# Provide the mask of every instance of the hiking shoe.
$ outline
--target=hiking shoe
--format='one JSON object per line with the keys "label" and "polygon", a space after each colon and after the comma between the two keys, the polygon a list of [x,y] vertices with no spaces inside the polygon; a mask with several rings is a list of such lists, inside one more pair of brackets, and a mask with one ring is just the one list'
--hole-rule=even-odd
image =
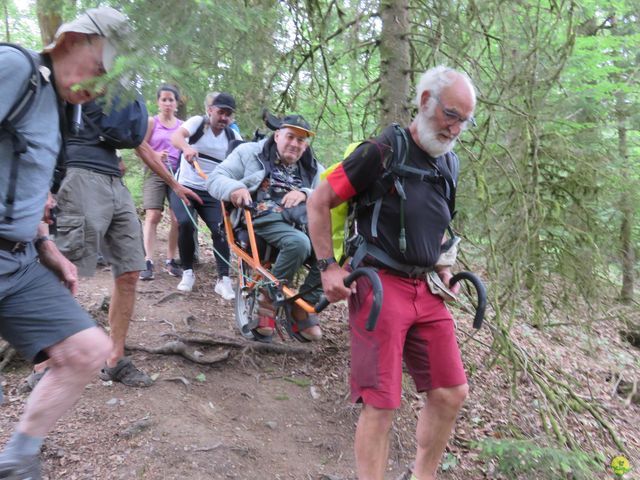
{"label": "hiking shoe", "polygon": [[97,262],[97,266],[104,267],[110,266],[108,262],[102,254],[103,253],[98,253]]}
{"label": "hiking shoe", "polygon": [[178,265],[175,260],[176,259],[165,260],[165,271],[170,275],[174,277],[180,277],[183,275],[183,271]]}
{"label": "hiking shoe", "polygon": [[224,299],[227,300],[231,300],[235,298],[235,292],[233,286],[232,281],[229,276],[224,276],[216,282],[214,291]]}
{"label": "hiking shoe", "polygon": [[47,366],[45,369],[39,372],[32,371],[23,384],[19,389],[21,393],[27,393],[33,390],[35,387],[44,376],[49,369]]}
{"label": "hiking shoe", "polygon": [[114,367],[109,367],[105,366],[101,371],[99,375],[103,381],[110,381],[119,382],[127,386],[136,387],[147,387],[153,384],[153,382],[149,376],[134,366],[130,357],[122,357]]}
{"label": "hiking shoe", "polygon": [[146,269],[140,272],[139,277],[139,279],[145,281],[149,281],[154,279],[154,272],[153,263],[151,260],[147,260],[146,263]]}
{"label": "hiking shoe", "polygon": [[41,471],[39,455],[31,456],[23,456],[9,457],[5,458],[5,453],[0,456],[0,479],[9,480],[42,480]]}
{"label": "hiking shoe", "polygon": [[192,269],[185,269],[182,274],[182,281],[178,284],[177,289],[184,292],[191,292],[193,288],[195,281],[195,275]]}

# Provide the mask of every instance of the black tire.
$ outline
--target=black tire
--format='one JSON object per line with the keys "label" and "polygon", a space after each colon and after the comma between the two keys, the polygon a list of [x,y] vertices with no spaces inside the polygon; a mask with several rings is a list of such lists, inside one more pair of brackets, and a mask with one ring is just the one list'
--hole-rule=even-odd
{"label": "black tire", "polygon": [[254,336],[251,330],[250,324],[255,324],[257,319],[257,302],[258,288],[246,288],[246,280],[252,276],[252,269],[247,263],[243,261],[240,266],[240,271],[238,272],[235,305],[234,309],[236,325],[241,335],[246,339],[253,340]]}

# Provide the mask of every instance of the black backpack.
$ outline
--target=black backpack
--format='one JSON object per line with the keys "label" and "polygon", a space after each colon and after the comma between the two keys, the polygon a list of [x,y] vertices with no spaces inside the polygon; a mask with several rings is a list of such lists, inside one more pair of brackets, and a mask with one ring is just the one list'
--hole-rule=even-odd
{"label": "black backpack", "polygon": [[25,115],[30,109],[39,91],[41,84],[41,75],[36,66],[36,59],[34,55],[19,45],[4,42],[0,42],[0,46],[6,46],[11,47],[19,51],[28,59],[31,69],[29,80],[25,86],[23,94],[18,97],[12,106],[7,115],[0,124],[0,138],[10,137],[12,139],[13,151],[13,156],[10,168],[8,189],[5,200],[6,209],[3,221],[7,223],[13,223],[13,213],[20,156],[27,152],[27,140],[21,133],[16,130],[16,125]]}
{"label": "black backpack", "polygon": [[[394,123],[385,129],[383,133],[387,138],[391,138],[392,151],[390,156],[385,159],[383,174],[377,178],[376,182],[353,203],[347,218],[348,225],[351,230],[358,212],[363,208],[369,208],[373,205],[371,216],[371,234],[374,239],[378,236],[377,231],[377,226],[383,201],[386,196],[391,194],[400,196],[400,217],[399,248],[401,252],[406,251],[405,208],[406,195],[404,188],[404,182],[407,177],[430,183],[443,186],[443,195],[448,207],[451,220],[455,217],[455,201],[459,163],[457,156],[451,151],[437,158],[435,168],[421,169],[405,164],[408,157],[409,143],[405,130],[399,125]],[[346,250],[353,259],[352,266],[356,268],[365,255],[370,255],[382,264],[386,265],[393,269],[403,271],[407,273],[415,273],[419,268],[398,263],[384,252],[373,245],[365,241],[361,235],[351,232],[352,236],[346,238]],[[451,239],[443,245],[443,250],[455,237],[450,225],[448,229]]]}
{"label": "black backpack", "polygon": [[144,141],[148,126],[148,112],[144,100],[138,96],[134,101],[127,104],[123,107],[120,106],[121,100],[117,95],[113,100],[108,113],[104,112],[97,124],[91,120],[88,116],[83,114],[82,118],[100,132],[100,140],[106,143],[111,147],[117,149],[129,149],[138,147]]}

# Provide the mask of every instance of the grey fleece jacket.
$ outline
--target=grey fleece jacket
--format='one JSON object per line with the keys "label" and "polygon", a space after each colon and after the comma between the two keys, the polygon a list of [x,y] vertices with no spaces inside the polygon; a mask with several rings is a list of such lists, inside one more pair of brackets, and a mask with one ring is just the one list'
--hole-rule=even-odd
{"label": "grey fleece jacket", "polygon": [[[252,193],[256,191],[265,177],[266,172],[264,164],[264,152],[265,145],[270,138],[256,142],[250,142],[239,145],[210,175],[207,182],[207,190],[214,198],[224,201],[229,201],[232,192],[241,188],[246,188]],[[307,167],[307,172],[313,174],[311,185],[300,189],[309,197],[320,181],[320,175],[324,168],[312,157],[311,149],[307,148],[300,161],[303,168]]]}

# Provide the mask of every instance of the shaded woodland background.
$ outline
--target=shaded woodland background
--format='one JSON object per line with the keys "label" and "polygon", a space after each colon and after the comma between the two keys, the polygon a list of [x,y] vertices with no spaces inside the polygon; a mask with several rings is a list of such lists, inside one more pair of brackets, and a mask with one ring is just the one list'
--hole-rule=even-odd
{"label": "shaded woodland background", "polygon": [[[203,113],[202,101],[207,91],[230,91],[238,100],[237,120],[246,138],[262,125],[260,115],[264,106],[277,113],[302,113],[318,132],[312,147],[325,167],[339,160],[348,143],[368,137],[393,120],[406,124],[414,114],[413,86],[423,70],[442,63],[468,72],[478,88],[477,127],[463,134],[457,150],[462,162],[455,228],[464,237],[462,263],[481,274],[489,288],[491,310],[487,319],[494,365],[500,365],[513,396],[517,396],[519,379],[525,374],[535,384],[541,400],[534,407],[550,444],[576,451],[592,449],[576,440],[574,417],[585,416],[600,424],[619,453],[627,452],[599,405],[578,394],[574,379],[546,368],[543,357],[520,347],[510,334],[515,325],[528,324],[544,332],[568,325],[583,333],[588,342],[599,342],[592,329],[596,323],[608,323],[630,342],[640,345],[640,330],[636,300],[640,155],[640,1],[468,0],[453,1],[385,0],[313,0],[293,2],[266,0],[185,0],[175,3],[161,0],[108,2],[60,0],[32,1],[0,0],[3,22],[1,39],[38,49],[49,41],[59,24],[86,7],[111,4],[131,17],[140,42],[128,58],[118,63],[117,74],[133,70],[132,83],[145,95],[151,112],[155,112],[155,90],[161,82],[177,83],[185,97],[181,117]],[[619,372],[639,371],[639,356],[619,355]],[[629,402],[637,390],[637,377],[627,375]]]}

